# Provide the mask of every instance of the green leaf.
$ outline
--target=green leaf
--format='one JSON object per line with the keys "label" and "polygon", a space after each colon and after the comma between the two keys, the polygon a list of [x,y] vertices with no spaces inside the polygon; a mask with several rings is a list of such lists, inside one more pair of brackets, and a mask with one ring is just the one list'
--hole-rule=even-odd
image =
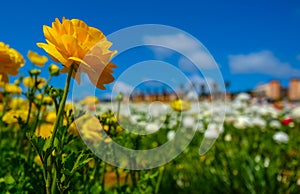
{"label": "green leaf", "polygon": [[59,142],[58,138],[55,137],[54,142],[54,148],[57,148],[59,146]]}
{"label": "green leaf", "polygon": [[64,169],[66,169],[70,171],[71,172],[73,168],[76,161],[76,157],[75,153],[73,153],[69,154],[66,158],[66,159],[64,163]]}
{"label": "green leaf", "polygon": [[47,138],[43,146],[43,151],[47,152],[51,145],[51,138]]}
{"label": "green leaf", "polygon": [[77,171],[77,170],[81,168],[91,160],[94,158],[90,157],[89,156],[89,155],[83,152],[81,152],[81,153],[78,157],[76,161],[72,170],[73,173]]}
{"label": "green leaf", "polygon": [[15,183],[15,179],[9,174],[7,175],[6,175],[4,179],[5,179],[5,183],[8,184],[14,184]]}
{"label": "green leaf", "polygon": [[45,139],[41,137],[39,137],[33,136],[32,139],[33,144],[36,146],[40,153],[42,151],[45,143]]}

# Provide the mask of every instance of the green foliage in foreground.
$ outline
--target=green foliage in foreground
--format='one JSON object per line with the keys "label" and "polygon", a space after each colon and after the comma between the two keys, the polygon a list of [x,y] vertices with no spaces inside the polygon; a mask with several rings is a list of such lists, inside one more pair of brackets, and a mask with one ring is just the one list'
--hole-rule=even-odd
{"label": "green foliage in foreground", "polygon": [[[277,144],[272,137],[276,131],[271,129],[263,130],[254,127],[242,130],[226,125],[224,132],[217,140],[213,147],[203,156],[198,155],[199,144],[203,138],[203,133],[197,132],[191,144],[176,159],[161,167],[155,169],[138,171],[131,171],[117,168],[109,165],[94,156],[79,137],[68,134],[65,128],[60,129],[57,138],[64,138],[63,145],[56,145],[62,148],[61,153],[54,153],[56,162],[54,162],[62,172],[56,175],[56,185],[65,187],[64,192],[87,193],[300,193],[299,181],[300,177],[300,154],[299,150],[300,140],[300,132],[299,125],[293,128],[287,128],[286,132],[290,138],[288,144]],[[28,141],[19,142],[19,137],[23,135],[22,130],[15,131],[7,127],[1,126],[1,136],[0,189],[1,193],[44,193],[45,183],[42,169],[36,161],[36,155]],[[141,140],[141,147],[147,147],[155,142],[160,144],[166,141],[166,134],[171,129],[163,128],[157,134]],[[124,132],[118,135],[117,141],[135,141],[137,137]],[[35,138],[36,144],[41,146],[40,150],[47,151],[47,140],[40,138]]]}

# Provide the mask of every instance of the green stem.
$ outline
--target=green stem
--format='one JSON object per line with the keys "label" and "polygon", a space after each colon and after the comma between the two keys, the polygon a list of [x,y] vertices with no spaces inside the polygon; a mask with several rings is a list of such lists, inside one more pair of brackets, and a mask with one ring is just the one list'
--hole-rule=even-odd
{"label": "green stem", "polygon": [[120,177],[119,172],[117,167],[115,167],[116,178],[117,184],[117,191],[120,192]]}
{"label": "green stem", "polygon": [[33,142],[31,138],[28,138],[28,140],[36,152],[40,158],[42,162],[43,170],[43,176],[46,183],[47,176],[46,178],[47,170],[46,164],[42,156],[39,152],[38,148],[36,146]]}
{"label": "green stem", "polygon": [[[38,123],[41,111],[41,109],[44,98],[46,92],[44,88],[40,101],[40,106],[38,106],[38,110],[35,122],[33,129],[36,130]],[[52,76],[50,75],[46,83],[45,89],[47,86],[48,86],[52,78]]]}
{"label": "green stem", "polygon": [[137,186],[136,175],[135,170],[130,170],[130,175],[133,187],[134,188],[138,187]]}
{"label": "green stem", "polygon": [[[47,194],[51,194],[51,185],[52,179],[51,175],[51,171],[50,167],[47,171],[46,184],[46,192]],[[45,159],[48,160],[45,162],[50,163],[51,163],[51,157],[47,158],[49,159]],[[48,167],[49,166],[45,167],[48,168]]]}
{"label": "green stem", "polygon": [[101,193],[105,193],[105,176],[107,163],[106,165],[105,161],[102,165],[101,174],[100,180],[100,184],[102,189]]}
{"label": "green stem", "polygon": [[52,181],[51,172],[52,174],[51,167],[51,155],[55,138],[60,122],[62,116],[64,111],[65,104],[69,89],[71,78],[72,73],[74,68],[74,65],[70,65],[72,66],[70,67],[66,81],[66,82],[63,95],[61,100],[59,104],[59,108],[57,114],[56,120],[55,120],[53,132],[50,141],[50,150],[51,150],[45,157],[46,164],[47,168],[50,168],[47,171],[46,190],[47,194],[51,194],[51,187]]}
{"label": "green stem", "polygon": [[165,168],[163,167],[162,166],[159,170],[159,175],[158,180],[156,184],[155,190],[155,194],[158,194],[159,190],[163,175]]}
{"label": "green stem", "polygon": [[74,64],[73,66],[72,64],[69,70],[65,86],[63,95],[61,100],[59,104],[59,107],[56,119],[54,125],[53,133],[52,134],[50,144],[51,145],[50,148],[54,147],[53,146],[54,141],[57,131],[62,115],[64,111],[65,104],[69,89],[71,77],[74,68]]}
{"label": "green stem", "polygon": [[118,100],[117,113],[117,122],[119,122],[120,108],[121,104],[121,100]]}
{"label": "green stem", "polygon": [[57,193],[56,191],[57,185],[56,187],[57,183],[57,174],[56,170],[54,170],[53,177],[52,185],[51,192],[53,194]]}

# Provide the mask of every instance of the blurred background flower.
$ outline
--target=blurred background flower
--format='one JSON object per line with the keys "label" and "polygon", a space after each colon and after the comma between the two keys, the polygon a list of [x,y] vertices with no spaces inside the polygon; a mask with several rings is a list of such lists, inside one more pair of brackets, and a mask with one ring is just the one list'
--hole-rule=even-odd
{"label": "blurred background flower", "polygon": [[25,61],[20,53],[14,49],[9,47],[9,46],[2,42],[0,42],[0,75],[2,75],[2,76],[1,80],[4,82],[8,82],[8,74],[14,76],[18,74],[18,69],[24,65]]}
{"label": "blurred background flower", "polygon": [[30,61],[34,64],[40,67],[43,67],[48,60],[49,59],[45,56],[42,56],[37,53],[30,50],[29,49],[27,56]]}

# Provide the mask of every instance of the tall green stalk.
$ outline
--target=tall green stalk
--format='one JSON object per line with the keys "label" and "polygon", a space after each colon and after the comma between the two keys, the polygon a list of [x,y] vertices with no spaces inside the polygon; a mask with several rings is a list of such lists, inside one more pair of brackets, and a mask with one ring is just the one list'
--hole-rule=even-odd
{"label": "tall green stalk", "polygon": [[[50,141],[50,150],[54,149],[53,148],[54,141],[59,127],[60,121],[62,118],[64,110],[65,104],[69,90],[70,83],[71,79],[71,77],[74,67],[72,64],[69,70],[63,94],[61,101],[60,99],[59,107],[54,125],[54,127],[52,135]],[[48,164],[46,165],[48,169],[47,168],[46,186],[46,190],[47,194],[51,194],[52,176],[51,158],[51,154],[50,152],[48,156],[47,154],[45,161]]]}

